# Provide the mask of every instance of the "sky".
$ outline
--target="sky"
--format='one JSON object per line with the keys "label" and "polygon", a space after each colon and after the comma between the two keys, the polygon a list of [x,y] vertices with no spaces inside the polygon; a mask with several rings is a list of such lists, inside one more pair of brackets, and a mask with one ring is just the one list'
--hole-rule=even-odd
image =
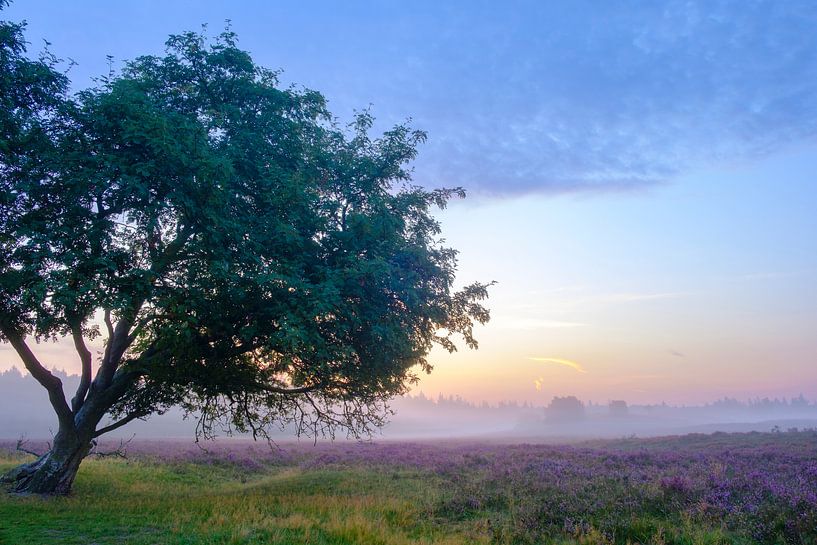
{"label": "sky", "polygon": [[[464,186],[470,195],[439,214],[447,242],[460,251],[459,282],[491,281],[492,322],[477,329],[480,350],[432,354],[436,369],[415,388],[427,395],[459,395],[470,400],[547,402],[555,394],[596,401],[699,403],[722,397],[817,396],[817,32],[817,4],[803,1],[451,2],[71,1],[17,0],[1,14],[4,19],[27,20],[32,52],[47,38],[54,54],[77,63],[68,72],[77,91],[108,71],[108,54],[116,65],[142,54],[161,54],[167,35],[208,26],[208,32],[218,34],[227,20],[258,64],[283,71],[281,81],[322,91],[341,122],[368,107],[380,131],[407,119],[430,134],[415,163],[415,181],[427,187]],[[67,344],[37,347],[48,364],[74,372],[79,368]],[[0,346],[0,370],[18,364],[8,346]]]}

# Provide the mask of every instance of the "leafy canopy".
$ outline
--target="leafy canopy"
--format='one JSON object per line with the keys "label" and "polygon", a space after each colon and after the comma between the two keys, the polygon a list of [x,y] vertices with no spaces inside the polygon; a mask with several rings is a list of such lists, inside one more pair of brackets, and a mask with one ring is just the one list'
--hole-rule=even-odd
{"label": "leafy canopy", "polygon": [[0,95],[3,101],[0,158],[0,323],[4,340],[28,336],[43,339],[72,335],[82,358],[85,339],[104,334],[107,345],[89,392],[78,392],[74,409],[87,397],[112,388],[108,411],[113,416],[140,417],[179,404],[203,414],[200,431],[208,434],[216,421],[241,430],[261,431],[270,424],[294,424],[298,432],[333,434],[337,427],[358,434],[382,423],[388,398],[405,392],[418,370],[431,371],[427,356],[435,342],[452,351],[456,334],[473,348],[472,324],[487,321],[485,283],[454,291],[456,251],[443,246],[432,209],[463,193],[462,189],[427,190],[411,184],[408,166],[426,135],[401,124],[374,139],[370,134],[373,118],[364,111],[348,127],[338,127],[319,92],[279,86],[276,73],[256,65],[229,29],[213,40],[192,32],[170,37],[164,57],[145,56],[128,63],[122,72],[101,79],[97,86],[69,97],[66,80],[48,59],[26,61],[19,26],[4,25],[0,40]]}

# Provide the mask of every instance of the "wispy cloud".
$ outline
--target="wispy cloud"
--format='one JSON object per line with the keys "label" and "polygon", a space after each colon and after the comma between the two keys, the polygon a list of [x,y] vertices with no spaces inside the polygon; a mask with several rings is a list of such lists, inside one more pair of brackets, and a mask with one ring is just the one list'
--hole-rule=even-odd
{"label": "wispy cloud", "polygon": [[578,363],[574,361],[560,358],[542,357],[528,357],[528,360],[533,361],[545,363],[549,363],[568,367],[580,373],[586,373],[587,371]]}
{"label": "wispy cloud", "polygon": [[527,330],[526,331],[542,329],[583,327],[587,324],[576,322],[544,319],[529,317],[501,316],[495,316],[492,320],[492,327],[500,329]]}
{"label": "wispy cloud", "polygon": [[[411,3],[375,2],[341,19],[335,9],[304,10],[299,3],[260,3],[251,10],[235,9],[230,17],[237,28],[258,28],[258,21],[281,21],[273,34],[242,33],[249,48],[287,70],[281,77],[325,92],[335,113],[342,117],[374,100],[373,111],[384,128],[409,116],[431,135],[415,165],[417,182],[435,186],[461,185],[488,194],[630,190],[661,183],[706,163],[765,155],[790,145],[812,140],[817,134],[817,3],[812,0],[720,0],[635,0],[631,2],[511,0],[506,2],[417,0]],[[155,50],[156,42],[128,43],[128,47],[74,38],[64,15],[41,10],[36,17],[50,21],[57,35],[46,37],[83,48],[64,50],[66,55],[103,68],[99,47],[127,56],[134,50]],[[187,28],[202,21],[223,21],[224,10],[210,2],[195,10],[169,7],[163,15],[172,28]],[[107,9],[104,21],[114,25],[128,9]],[[22,14],[25,2],[15,2],[8,10]],[[89,26],[85,36],[105,37]],[[324,29],[344,27],[343,37]],[[311,47],[286,48],[297,40]],[[138,32],[155,40],[155,32]]]}
{"label": "wispy cloud", "polygon": [[649,380],[660,379],[665,378],[665,375],[657,374],[641,374],[639,375],[630,375],[628,378],[635,380]]}
{"label": "wispy cloud", "polygon": [[[817,34],[813,30],[817,14],[817,3],[806,1],[771,2],[667,0],[629,4],[602,2],[513,2],[514,7],[490,3],[457,10],[456,17],[439,17],[447,26],[412,53],[425,61],[408,67],[401,84],[414,87],[427,103],[427,117],[417,117],[432,134],[417,173],[436,182],[455,182],[493,194],[637,189],[662,182],[707,163],[762,156],[817,135]],[[433,9],[420,10],[421,16],[431,18]]]}
{"label": "wispy cloud", "polygon": [[601,295],[595,298],[596,301],[602,303],[625,303],[645,301],[673,299],[677,299],[685,296],[685,293],[677,292],[653,293],[640,293],[626,292],[624,293],[616,293]]}
{"label": "wispy cloud", "polygon": [[[541,294],[535,302],[531,301],[514,307],[519,316],[518,322],[540,320],[533,314],[541,309],[547,309],[549,313],[581,312],[605,306],[624,304],[633,304],[657,301],[669,301],[687,297],[691,294],[687,292],[632,292],[579,292],[567,294]],[[563,327],[567,326],[586,325],[583,321],[572,321],[544,320],[550,321],[555,325],[564,323]]]}
{"label": "wispy cloud", "polygon": [[807,274],[807,271],[778,271],[776,272],[760,272],[745,274],[738,277],[742,280],[771,280],[791,278]]}

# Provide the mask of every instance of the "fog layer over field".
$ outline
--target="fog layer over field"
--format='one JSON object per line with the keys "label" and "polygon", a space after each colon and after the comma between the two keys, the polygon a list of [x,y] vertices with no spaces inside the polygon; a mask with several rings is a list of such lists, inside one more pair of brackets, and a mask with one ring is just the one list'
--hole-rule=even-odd
{"label": "fog layer over field", "polygon": [[[641,437],[697,432],[734,431],[773,431],[794,428],[817,428],[817,403],[802,396],[792,399],[721,399],[702,406],[628,405],[624,399],[602,403],[584,402],[571,396],[544,400],[541,405],[506,403],[495,405],[471,403],[455,397],[433,399],[420,395],[396,399],[391,406],[395,413],[378,439],[445,439],[456,438],[511,439],[548,442],[590,438]],[[56,419],[49,405],[45,391],[30,376],[13,369],[0,374],[0,438],[48,438],[56,428]],[[135,435],[140,438],[193,437],[195,433],[195,414],[185,419],[182,411],[174,409],[166,414],[135,422],[113,433],[109,437],[130,437]],[[68,398],[76,388],[78,376],[58,373],[63,382]],[[279,440],[293,437],[289,430],[276,430],[272,437]]]}

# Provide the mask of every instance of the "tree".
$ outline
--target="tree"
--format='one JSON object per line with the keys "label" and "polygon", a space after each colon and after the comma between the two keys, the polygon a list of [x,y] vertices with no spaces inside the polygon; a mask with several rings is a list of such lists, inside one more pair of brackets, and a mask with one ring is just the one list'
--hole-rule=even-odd
{"label": "tree", "polygon": [[627,417],[629,414],[629,409],[626,401],[622,400],[613,400],[609,402],[608,408],[610,416],[617,417]]}
{"label": "tree", "polygon": [[[432,209],[463,193],[461,189],[426,190],[412,184],[407,167],[426,135],[401,124],[374,139],[369,135],[373,119],[364,111],[348,127],[338,127],[319,92],[279,87],[276,73],[257,66],[228,29],[213,41],[191,32],[169,38],[165,57],[141,56],[88,90],[69,97],[66,78],[56,72],[53,59],[27,60],[20,25],[2,24],[3,139],[0,160],[0,340],[11,344],[33,377],[45,388],[60,425],[49,452],[2,477],[12,490],[39,493],[68,493],[80,463],[100,435],[176,405],[199,415],[198,433],[209,438],[216,428],[264,435],[271,425],[294,426],[298,433],[366,435],[384,423],[391,397],[405,393],[420,372],[432,370],[426,355],[435,343],[452,352],[456,335],[475,348],[472,326],[488,321],[486,284],[475,283],[455,292],[456,250],[444,247]],[[71,337],[82,369],[79,387],[69,402],[60,381],[38,361],[30,342]],[[86,341],[103,335],[104,351],[96,361]]]}
{"label": "tree", "polygon": [[561,397],[555,396],[546,408],[546,420],[553,422],[569,422],[581,420],[585,419],[585,408],[581,401],[574,396],[569,396]]}

